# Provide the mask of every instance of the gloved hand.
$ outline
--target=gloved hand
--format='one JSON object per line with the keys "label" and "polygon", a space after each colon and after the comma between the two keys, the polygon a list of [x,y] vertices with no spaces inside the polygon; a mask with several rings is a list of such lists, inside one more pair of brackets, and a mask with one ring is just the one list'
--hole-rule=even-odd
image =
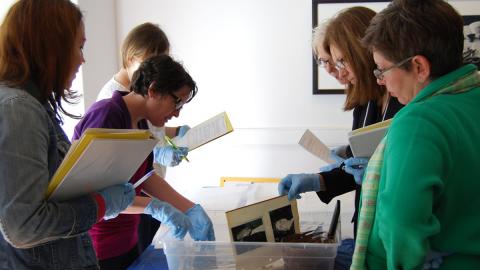
{"label": "gloved hand", "polygon": [[291,200],[295,198],[300,200],[301,196],[298,194],[310,191],[316,191],[316,192],[320,191],[320,176],[317,174],[289,174],[280,181],[278,185],[278,191],[280,195],[284,195],[288,194],[288,199]]}
{"label": "gloved hand", "polygon": [[342,157],[346,157],[346,148],[345,146],[341,146],[330,150],[330,158],[334,160],[336,162],[320,168],[320,172],[328,172],[336,168],[339,168],[344,160],[346,160]]}
{"label": "gloved hand", "polygon": [[185,235],[192,225],[188,217],[183,213],[168,203],[157,199],[152,199],[151,201],[144,210],[144,213],[150,215],[162,223],[170,227],[172,231],[173,236],[178,239],[183,239]]}
{"label": "gloved hand", "polygon": [[135,197],[135,191],[133,187],[129,182],[125,184],[120,184],[108,187],[103,189],[97,192],[104,198],[105,204],[105,212],[104,219],[106,220],[111,219],[117,217],[119,213],[126,209],[126,208],[132,204]]}
{"label": "gloved hand", "polygon": [[164,146],[160,146],[162,147],[156,146],[154,149],[154,159],[155,163],[158,163],[162,165],[172,167],[177,165],[182,161],[183,157],[187,156],[188,152],[188,148],[184,147],[180,147],[176,148],[172,146],[168,145]]}
{"label": "gloved hand", "polygon": [[180,126],[178,129],[178,133],[177,136],[179,137],[183,137],[188,131],[189,129],[190,131],[190,127],[187,125],[182,125],[184,126]]}
{"label": "gloved hand", "polygon": [[204,210],[199,204],[195,204],[193,207],[188,210],[185,214],[190,220],[192,226],[189,231],[192,238],[196,241],[215,241],[215,236],[212,222]]}
{"label": "gloved hand", "polygon": [[359,185],[361,185],[366,167],[367,167],[369,160],[368,158],[358,157],[359,158],[352,157],[344,161],[344,166],[345,164],[344,171],[354,176],[355,180],[355,182]]}
{"label": "gloved hand", "polygon": [[435,269],[439,269],[441,265],[443,262],[443,257],[448,256],[452,254],[451,252],[439,252],[431,250],[427,255],[425,259],[424,264],[422,269],[424,270]]}

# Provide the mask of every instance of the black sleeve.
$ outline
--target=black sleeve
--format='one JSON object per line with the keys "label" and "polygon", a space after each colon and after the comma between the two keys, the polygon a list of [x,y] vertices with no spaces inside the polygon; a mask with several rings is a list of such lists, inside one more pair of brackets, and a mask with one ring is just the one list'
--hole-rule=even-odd
{"label": "black sleeve", "polygon": [[335,197],[347,193],[351,191],[356,190],[357,186],[353,176],[347,173],[340,168],[337,168],[327,172],[320,172],[324,180],[326,190],[324,191],[316,192],[322,202],[328,203]]}

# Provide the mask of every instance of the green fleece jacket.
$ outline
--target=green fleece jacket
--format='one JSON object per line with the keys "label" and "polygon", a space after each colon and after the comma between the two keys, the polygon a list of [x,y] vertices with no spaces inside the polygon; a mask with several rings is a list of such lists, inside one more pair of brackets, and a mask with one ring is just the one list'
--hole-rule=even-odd
{"label": "green fleece jacket", "polygon": [[445,94],[430,96],[447,84],[476,69],[474,65],[467,65],[435,80],[426,87],[406,106],[395,116],[388,133],[379,187],[376,215],[369,240],[366,261],[368,269],[421,269],[427,254],[430,250],[453,252],[444,258],[440,269],[480,269],[480,85],[468,92],[457,94]]}

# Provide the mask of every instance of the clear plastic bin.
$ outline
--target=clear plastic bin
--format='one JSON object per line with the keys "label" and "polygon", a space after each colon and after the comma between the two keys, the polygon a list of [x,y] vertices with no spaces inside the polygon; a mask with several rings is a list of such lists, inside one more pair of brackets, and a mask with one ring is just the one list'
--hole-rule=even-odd
{"label": "clear plastic bin", "polygon": [[[193,241],[188,237],[183,241],[179,241],[167,236],[170,234],[167,229],[157,233],[158,247],[163,247],[167,259],[169,270],[182,270],[193,269],[197,270],[228,269],[246,270],[263,269],[290,269],[288,270],[320,269],[330,270],[334,268],[334,263],[338,247],[341,240],[340,228],[342,224],[338,224],[335,243],[282,243],[260,242],[229,242],[225,236],[228,232],[222,218],[226,214],[217,212],[216,213],[208,212],[214,223],[217,241],[212,242],[197,242]],[[312,228],[313,224],[307,219],[300,223],[302,232]],[[316,213],[310,216],[318,220],[319,214],[331,216],[331,213]]]}
{"label": "clear plastic bin", "polygon": [[226,269],[248,270],[259,269],[287,269],[291,270],[318,269],[330,270],[334,268],[334,262],[339,242],[330,244],[290,243],[274,243],[240,242],[233,243],[223,242],[201,242],[179,241],[164,241],[164,251],[166,255],[169,269],[174,270],[195,269],[199,270]]}

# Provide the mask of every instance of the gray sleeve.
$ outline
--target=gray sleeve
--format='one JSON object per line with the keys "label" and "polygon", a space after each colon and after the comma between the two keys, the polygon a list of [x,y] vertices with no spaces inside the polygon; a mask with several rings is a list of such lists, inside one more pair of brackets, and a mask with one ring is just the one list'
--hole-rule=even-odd
{"label": "gray sleeve", "polygon": [[29,95],[22,95],[0,101],[0,222],[0,229],[5,239],[13,246],[19,248],[27,248],[53,240],[66,237],[71,237],[87,231],[96,221],[97,206],[93,196],[85,196],[72,200],[59,203],[46,200],[45,195],[50,178],[49,167],[49,146],[55,138],[50,135],[48,127],[49,119],[47,114],[41,105]]}

